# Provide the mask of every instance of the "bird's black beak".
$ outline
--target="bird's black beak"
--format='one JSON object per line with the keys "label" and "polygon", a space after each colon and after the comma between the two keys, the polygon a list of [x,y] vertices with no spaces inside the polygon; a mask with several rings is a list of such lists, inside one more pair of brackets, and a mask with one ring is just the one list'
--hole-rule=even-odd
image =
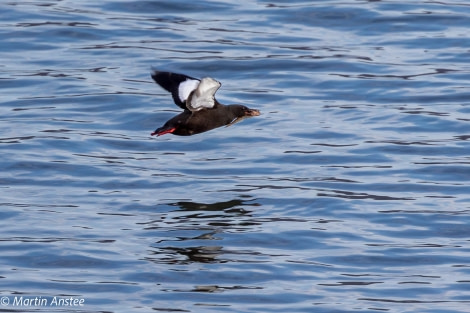
{"label": "bird's black beak", "polygon": [[259,116],[260,115],[260,111],[255,109],[246,109],[243,113],[243,115],[238,117],[228,124],[226,127],[230,126],[241,121],[246,118],[255,116]]}
{"label": "bird's black beak", "polygon": [[249,109],[244,112],[245,116],[245,117],[249,117],[258,116],[260,115],[260,111],[255,109]]}

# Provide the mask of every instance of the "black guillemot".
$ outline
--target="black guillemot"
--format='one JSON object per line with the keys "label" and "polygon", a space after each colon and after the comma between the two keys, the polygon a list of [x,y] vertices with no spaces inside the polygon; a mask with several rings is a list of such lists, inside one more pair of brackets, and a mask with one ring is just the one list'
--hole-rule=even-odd
{"label": "black guillemot", "polygon": [[183,112],[170,119],[161,127],[150,134],[159,136],[170,133],[175,135],[186,136],[197,134],[226,125],[229,126],[247,117],[259,116],[261,111],[254,109],[250,109],[243,105],[234,104],[230,105],[224,105],[218,102],[214,96],[216,92],[220,87],[221,83],[212,78],[208,77],[198,79],[182,74],[153,70],[151,76],[156,83],[166,90],[171,93],[175,104],[184,110]]}

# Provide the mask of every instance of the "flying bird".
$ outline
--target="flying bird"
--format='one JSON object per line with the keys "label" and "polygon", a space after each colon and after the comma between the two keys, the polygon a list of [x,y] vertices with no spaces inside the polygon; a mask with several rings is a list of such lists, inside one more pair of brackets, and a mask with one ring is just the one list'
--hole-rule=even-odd
{"label": "flying bird", "polygon": [[245,118],[260,115],[260,111],[255,109],[251,109],[243,105],[238,104],[226,105],[222,104],[215,99],[215,94],[220,87],[221,83],[210,77],[198,79],[182,74],[153,70],[151,76],[155,82],[171,94],[176,105],[185,110],[168,121],[163,125],[150,134],[160,136],[166,134],[172,134],[182,136],[188,136],[198,134],[204,132],[223,126],[230,126],[240,121]]}

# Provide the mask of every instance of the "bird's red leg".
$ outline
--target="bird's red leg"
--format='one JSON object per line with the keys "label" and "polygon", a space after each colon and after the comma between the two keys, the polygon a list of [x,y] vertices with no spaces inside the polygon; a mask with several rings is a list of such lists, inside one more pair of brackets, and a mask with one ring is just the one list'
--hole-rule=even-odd
{"label": "bird's red leg", "polygon": [[176,130],[175,126],[174,128],[172,128],[157,132],[158,131],[156,131],[152,133],[151,132],[151,136],[158,135],[156,136],[160,136],[165,134],[172,133]]}

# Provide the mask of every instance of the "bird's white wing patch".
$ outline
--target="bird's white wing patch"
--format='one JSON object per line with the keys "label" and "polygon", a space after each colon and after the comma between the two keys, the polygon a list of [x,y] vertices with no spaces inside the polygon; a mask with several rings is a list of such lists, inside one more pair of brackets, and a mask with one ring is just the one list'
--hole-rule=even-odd
{"label": "bird's white wing patch", "polygon": [[183,103],[187,100],[192,91],[196,89],[200,83],[200,82],[201,81],[197,80],[188,79],[184,81],[178,86],[178,95],[180,99]]}
{"label": "bird's white wing patch", "polygon": [[216,92],[220,87],[221,83],[209,77],[207,77],[202,79],[197,87],[191,95],[186,104],[187,108],[192,111],[196,111],[200,110],[204,108],[212,108],[215,103],[214,96]]}

